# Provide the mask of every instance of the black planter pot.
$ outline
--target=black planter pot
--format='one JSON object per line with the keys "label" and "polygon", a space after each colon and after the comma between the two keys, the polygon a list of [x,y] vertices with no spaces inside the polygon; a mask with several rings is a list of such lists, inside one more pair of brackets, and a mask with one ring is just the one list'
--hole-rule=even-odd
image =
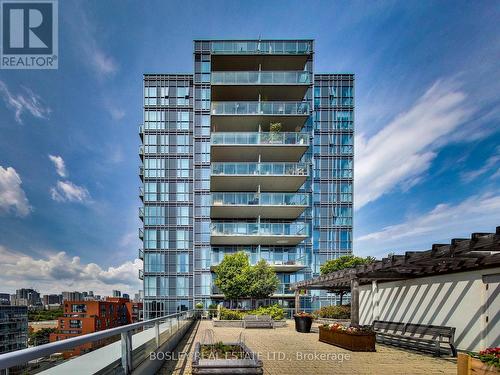
{"label": "black planter pot", "polygon": [[294,317],[295,321],[295,328],[297,332],[305,333],[309,333],[311,329],[312,322],[312,318],[310,317],[302,317],[296,316]]}

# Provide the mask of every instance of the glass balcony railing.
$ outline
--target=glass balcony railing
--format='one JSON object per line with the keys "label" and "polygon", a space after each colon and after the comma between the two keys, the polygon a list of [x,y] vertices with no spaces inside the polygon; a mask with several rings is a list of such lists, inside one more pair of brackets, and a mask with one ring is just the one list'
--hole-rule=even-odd
{"label": "glass balcony railing", "polygon": [[228,115],[232,114],[239,115],[309,115],[310,111],[310,105],[308,102],[300,101],[299,102],[293,101],[267,101],[269,102],[263,101],[225,101],[223,102],[212,102],[211,110],[213,115]]}
{"label": "glass balcony railing", "polygon": [[[306,266],[306,257],[304,256],[298,257],[288,255],[284,258],[283,253],[268,254],[258,253],[253,253],[249,254],[247,253],[249,257],[251,265],[255,265],[259,260],[264,259],[269,265],[276,266]],[[217,254],[220,256],[212,256],[211,261],[211,266],[216,266],[220,264],[224,258],[223,254]]]}
{"label": "glass balcony railing", "polygon": [[308,236],[308,226],[304,223],[265,223],[229,222],[225,222],[221,223],[211,223],[211,232],[212,236],[220,236],[224,235],[239,236]]}
{"label": "glass balcony railing", "polygon": [[274,54],[297,55],[310,54],[312,51],[312,41],[214,41],[212,44],[212,54]]}
{"label": "glass balcony railing", "polygon": [[304,193],[243,193],[234,193],[218,192],[211,195],[212,201],[212,205],[217,206],[230,205],[255,205],[284,206],[309,206],[309,195]]}
{"label": "glass balcony railing", "polygon": [[261,163],[243,162],[229,163],[217,162],[211,164],[211,169],[212,175],[273,175],[296,176],[308,176],[308,164],[304,163],[271,163],[273,162]]}
{"label": "glass balcony railing", "polygon": [[142,260],[144,260],[144,251],[142,249],[138,249],[138,258]]}
{"label": "glass balcony railing", "polygon": [[144,279],[144,275],[143,270],[138,270],[138,275],[140,280],[143,280]]}
{"label": "glass balcony railing", "polygon": [[142,240],[144,237],[144,233],[143,229],[139,228],[139,238]]}
{"label": "glass balcony railing", "polygon": [[144,217],[144,209],[143,207],[139,207],[139,218],[143,219]]}
{"label": "glass balcony railing", "polygon": [[308,85],[311,81],[309,72],[301,71],[219,71],[211,73],[211,82],[213,85],[224,84],[243,85],[274,84],[278,85],[282,84],[285,85],[289,84],[293,85],[297,85],[301,84]]}
{"label": "glass balcony railing", "polygon": [[212,133],[211,138],[211,145],[267,145],[271,144],[284,145],[304,145],[308,146],[310,137],[308,133],[284,132],[226,132],[222,132],[218,133]]}

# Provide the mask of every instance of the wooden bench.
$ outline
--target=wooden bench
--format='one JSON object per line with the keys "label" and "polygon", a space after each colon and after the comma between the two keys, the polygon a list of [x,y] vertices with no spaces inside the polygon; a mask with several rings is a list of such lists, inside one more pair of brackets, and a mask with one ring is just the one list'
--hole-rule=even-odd
{"label": "wooden bench", "polygon": [[373,325],[373,329],[376,334],[377,342],[392,345],[410,348],[417,350],[432,352],[435,356],[439,356],[443,353],[449,353],[456,358],[457,353],[454,342],[455,327],[442,326],[395,322],[374,320]]}
{"label": "wooden bench", "polygon": [[274,328],[274,326],[272,318],[268,315],[246,315],[243,319],[243,325],[245,329],[248,328]]}

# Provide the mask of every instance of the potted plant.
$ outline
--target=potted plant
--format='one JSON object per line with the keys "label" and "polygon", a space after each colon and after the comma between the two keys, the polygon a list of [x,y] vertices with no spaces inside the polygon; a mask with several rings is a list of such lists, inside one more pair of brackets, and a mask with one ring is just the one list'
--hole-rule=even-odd
{"label": "potted plant", "polygon": [[305,312],[301,312],[294,315],[295,324],[295,328],[297,332],[306,333],[310,333],[313,317],[314,316],[310,314]]}
{"label": "potted plant", "polygon": [[276,123],[270,123],[270,143],[281,143],[280,140],[280,135],[282,128],[282,124],[278,122]]}
{"label": "potted plant", "polygon": [[458,375],[482,374],[487,375],[491,375],[500,374],[500,347],[493,348],[489,348],[478,353],[459,353],[457,363],[458,371]]}
{"label": "potted plant", "polygon": [[319,327],[319,341],[327,343],[353,351],[362,351],[375,352],[375,333],[371,327],[372,326],[361,326],[357,327],[353,326],[348,327],[338,323],[334,323],[332,324],[325,324]]}

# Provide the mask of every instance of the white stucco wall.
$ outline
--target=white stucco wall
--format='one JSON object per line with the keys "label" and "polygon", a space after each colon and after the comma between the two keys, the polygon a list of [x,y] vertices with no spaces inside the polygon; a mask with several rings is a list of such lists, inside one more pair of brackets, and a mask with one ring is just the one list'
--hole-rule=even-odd
{"label": "white stucco wall", "polygon": [[[483,280],[484,275],[500,274],[500,267],[490,269],[399,281],[379,283],[375,285],[364,285],[360,287],[360,324],[371,324],[374,319],[392,321],[451,326],[456,327],[455,342],[458,349],[476,351],[481,350],[488,346],[500,345],[500,314],[498,310],[500,295],[500,286],[499,282],[489,283],[488,288]],[[498,280],[498,276],[494,276],[494,280]]]}

